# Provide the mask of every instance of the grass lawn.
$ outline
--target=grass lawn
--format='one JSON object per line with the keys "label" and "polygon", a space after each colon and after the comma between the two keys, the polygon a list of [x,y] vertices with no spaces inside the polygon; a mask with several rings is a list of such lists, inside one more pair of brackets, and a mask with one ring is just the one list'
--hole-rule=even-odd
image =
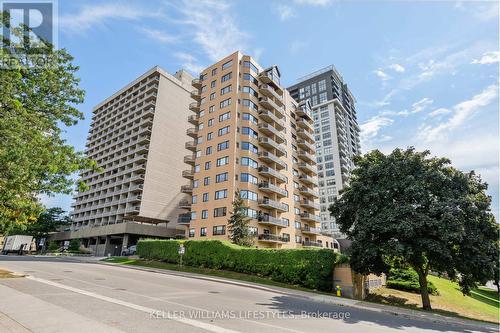
{"label": "grass lawn", "polygon": [[[447,315],[466,317],[474,319],[498,323],[499,319],[500,304],[499,297],[496,291],[483,287],[473,290],[470,296],[464,296],[461,292],[457,283],[450,281],[446,279],[433,276],[429,276],[429,280],[438,288],[439,295],[435,296],[430,296],[432,308],[435,312]],[[370,296],[370,300],[382,303],[413,308],[421,308],[421,298],[419,294],[406,292],[398,290],[386,288],[381,288]]]}

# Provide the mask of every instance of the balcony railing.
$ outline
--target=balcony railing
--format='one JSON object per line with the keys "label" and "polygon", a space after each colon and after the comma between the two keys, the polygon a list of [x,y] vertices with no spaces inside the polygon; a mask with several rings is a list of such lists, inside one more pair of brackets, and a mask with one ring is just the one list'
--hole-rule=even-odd
{"label": "balcony railing", "polygon": [[182,176],[185,178],[189,179],[193,179],[194,175],[194,172],[191,170],[183,170],[182,172]]}
{"label": "balcony railing", "polygon": [[260,234],[259,233],[258,238],[259,241],[268,242],[280,243],[289,242],[289,239],[281,236],[280,235],[270,234]]}
{"label": "balcony railing", "polygon": [[191,137],[196,138],[197,138],[198,134],[198,130],[195,128],[189,128],[186,130],[186,134]]}
{"label": "balcony railing", "polygon": [[270,138],[264,137],[259,137],[258,142],[264,147],[268,149],[275,149],[276,153],[275,154],[279,157],[284,156],[286,153],[286,147],[280,144]]}
{"label": "balcony railing", "polygon": [[201,87],[202,83],[202,81],[198,78],[196,78],[192,80],[192,86],[199,89]]}
{"label": "balcony railing", "polygon": [[279,131],[271,125],[267,123],[259,123],[258,126],[259,131],[266,134],[267,135],[271,136],[275,136],[275,141],[279,144],[284,142],[285,140],[285,136]]}
{"label": "balcony railing", "polygon": [[192,205],[191,202],[192,201],[186,200],[183,200],[179,201],[178,207],[181,208],[186,209],[190,209]]}
{"label": "balcony railing", "polygon": [[259,100],[259,102],[264,108],[271,109],[277,112],[277,116],[280,118],[283,118],[284,116],[284,111],[283,107],[278,105],[275,101],[270,98],[266,97],[260,97]]}
{"label": "balcony railing", "polygon": [[283,105],[283,102],[282,97],[279,93],[275,91],[273,87],[267,84],[262,84],[260,85],[259,86],[259,92],[265,96],[274,98],[278,105]]}
{"label": "balcony railing", "polygon": [[194,112],[199,112],[200,110],[200,103],[196,102],[193,102],[189,104],[189,110],[193,111]]}
{"label": "balcony railing", "polygon": [[316,166],[313,165],[308,163],[302,162],[301,162],[297,164],[298,168],[302,170],[303,171],[308,172],[314,175],[317,175],[317,170]]}
{"label": "balcony railing", "polygon": [[258,112],[261,118],[265,121],[269,123],[274,122],[275,124],[275,128],[279,130],[283,130],[285,126],[285,125],[284,121],[280,119],[271,111],[264,109],[262,109],[258,111]]}
{"label": "balcony railing", "polygon": [[312,177],[305,174],[301,174],[299,177],[299,180],[307,184],[318,185],[318,182],[316,177]]}
{"label": "balcony railing", "polygon": [[313,241],[303,241],[302,244],[303,246],[308,247],[323,247],[322,243]]}
{"label": "balcony railing", "polygon": [[274,177],[277,181],[282,183],[286,182],[286,176],[285,176],[279,172],[269,167],[265,166],[260,166],[258,169],[259,174],[264,175],[270,177]]}
{"label": "balcony railing", "polygon": [[288,209],[286,205],[281,203],[277,201],[266,198],[264,198],[259,200],[259,206],[266,208],[279,210],[280,211],[284,212],[288,211]]}
{"label": "balcony railing", "polygon": [[280,159],[275,155],[269,152],[265,151],[263,152],[259,152],[258,155],[259,159],[268,163],[276,163],[276,168],[280,170],[286,168],[286,163]]}
{"label": "balcony railing", "polygon": [[319,222],[320,222],[320,217],[307,212],[304,212],[300,214],[301,219],[306,221]]}
{"label": "balcony railing", "polygon": [[180,214],[177,220],[178,224],[189,224],[191,220],[191,214]]}
{"label": "balcony railing", "polygon": [[301,228],[302,233],[305,234],[309,234],[320,235],[321,233],[321,229],[317,228],[309,227],[310,226],[305,226]]}
{"label": "balcony railing", "polygon": [[184,156],[184,163],[194,165],[195,161],[195,155],[188,155]]}
{"label": "balcony railing", "polygon": [[288,227],[288,223],[284,220],[280,218],[275,217],[268,215],[263,215],[258,217],[258,222],[262,224],[265,224],[277,226],[282,228],[287,227]]}
{"label": "balcony railing", "polygon": [[188,118],[188,122],[194,125],[198,125],[199,123],[199,116],[197,115],[190,115]]}
{"label": "balcony railing", "polygon": [[192,98],[198,101],[201,100],[201,96],[198,90],[196,89],[194,90],[192,90],[190,94]]}
{"label": "balcony railing", "polygon": [[316,191],[312,189],[305,186],[303,186],[299,188],[299,192],[303,195],[307,196],[312,197],[318,198],[319,197],[319,193]]}
{"label": "balcony railing", "polygon": [[192,185],[184,185],[182,186],[181,187],[181,192],[184,193],[192,193],[193,189]]}
{"label": "balcony railing", "polygon": [[304,160],[309,162],[313,162],[315,161],[315,157],[311,154],[303,150],[299,150],[297,153],[299,158],[303,159]]}
{"label": "balcony railing", "polygon": [[275,185],[268,182],[262,182],[258,184],[259,189],[260,189],[265,192],[270,192],[275,193],[280,196],[282,197],[286,197],[288,194],[286,190],[279,187]]}
{"label": "balcony railing", "polygon": [[297,135],[305,139],[307,139],[311,142],[314,142],[314,138],[313,134],[306,130],[302,128],[298,128],[297,131]]}
{"label": "balcony railing", "polygon": [[197,145],[195,141],[188,141],[190,142],[186,142],[185,147],[185,148],[193,151],[197,151],[196,150]]}
{"label": "balcony railing", "polygon": [[316,203],[313,201],[305,199],[303,199],[300,203],[300,204],[302,207],[311,208],[317,210],[319,210],[320,207],[318,203]]}

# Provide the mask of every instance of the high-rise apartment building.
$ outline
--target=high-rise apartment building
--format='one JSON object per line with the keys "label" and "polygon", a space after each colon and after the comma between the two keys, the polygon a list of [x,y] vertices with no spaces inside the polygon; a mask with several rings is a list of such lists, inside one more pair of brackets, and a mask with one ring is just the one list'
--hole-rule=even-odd
{"label": "high-rise apartment building", "polygon": [[183,158],[188,166],[182,174],[190,182],[182,187],[182,192],[190,194],[190,201],[181,201],[180,206],[187,211],[179,216],[179,223],[189,225],[188,237],[195,239],[228,239],[229,232],[227,224],[232,211],[232,203],[236,194],[245,200],[251,231],[256,236],[256,246],[263,247],[287,248],[301,246],[332,246],[331,238],[320,235],[318,210],[317,173],[315,156],[313,120],[308,102],[298,104],[280,84],[280,72],[276,66],[264,69],[249,56],[236,52],[202,71],[199,79],[193,80],[194,90],[191,95],[196,101],[188,106],[193,113],[188,119],[193,126],[186,131],[190,139],[185,146],[191,153]]}
{"label": "high-rise apartment building", "polygon": [[88,171],[82,174],[81,179],[89,186],[88,190],[78,193],[73,204],[72,223],[70,230],[53,235],[53,240],[81,239],[84,245],[94,250],[97,255],[109,254],[120,254],[123,248],[135,243],[139,237],[155,237],[168,238],[185,233],[185,227],[177,226],[177,217],[182,210],[178,205],[179,201],[187,199],[188,195],[181,192],[180,188],[184,181],[180,175],[185,167],[183,160],[185,137],[189,124],[185,120],[190,112],[188,106],[191,101],[192,81],[193,77],[183,70],[171,75],[157,66],[150,70],[96,106],[94,110],[86,147],[86,155],[96,161],[101,171]]}
{"label": "high-rise apartment building", "polygon": [[320,202],[320,214],[322,231],[335,237],[342,237],[334,220],[329,214],[328,207],[339,194],[339,191],[348,183],[350,171],[353,167],[352,157],[360,153],[360,142],[359,135],[360,129],[358,125],[355,104],[355,99],[342,78],[333,65],[300,78],[298,83],[288,88],[292,97],[300,102],[308,101],[311,103],[314,122],[314,134],[316,145],[316,156],[318,171]]}

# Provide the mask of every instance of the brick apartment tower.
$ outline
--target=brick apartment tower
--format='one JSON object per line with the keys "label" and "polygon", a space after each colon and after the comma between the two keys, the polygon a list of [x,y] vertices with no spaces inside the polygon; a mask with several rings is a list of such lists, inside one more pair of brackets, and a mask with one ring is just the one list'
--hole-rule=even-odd
{"label": "brick apartment tower", "polygon": [[178,203],[186,212],[178,216],[178,223],[188,226],[188,237],[194,239],[228,239],[228,220],[231,214],[233,200],[237,189],[248,207],[247,215],[250,219],[251,232],[255,234],[257,247],[288,248],[307,246],[332,247],[331,238],[321,235],[319,228],[317,178],[312,114],[307,101],[299,105],[280,84],[280,72],[276,66],[264,69],[249,56],[236,52],[202,71],[199,79],[194,79],[191,95],[196,101],[190,104],[189,109],[194,113],[187,118],[192,125],[186,132],[191,139],[184,145],[191,153],[183,158],[188,167],[181,174],[189,180],[189,184],[182,186],[182,191],[191,197]]}

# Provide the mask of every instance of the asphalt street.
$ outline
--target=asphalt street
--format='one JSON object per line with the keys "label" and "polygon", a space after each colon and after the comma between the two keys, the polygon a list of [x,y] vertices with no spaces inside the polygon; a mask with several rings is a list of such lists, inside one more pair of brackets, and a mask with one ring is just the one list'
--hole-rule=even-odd
{"label": "asphalt street", "polygon": [[449,323],[440,323],[400,317],[368,310],[317,302],[272,291],[258,290],[246,287],[173,275],[169,275],[59,258],[0,256],[0,268],[28,275],[21,278],[0,279],[0,331],[5,332],[224,332],[389,332],[497,332],[492,329],[473,329],[454,323],[451,318]]}

